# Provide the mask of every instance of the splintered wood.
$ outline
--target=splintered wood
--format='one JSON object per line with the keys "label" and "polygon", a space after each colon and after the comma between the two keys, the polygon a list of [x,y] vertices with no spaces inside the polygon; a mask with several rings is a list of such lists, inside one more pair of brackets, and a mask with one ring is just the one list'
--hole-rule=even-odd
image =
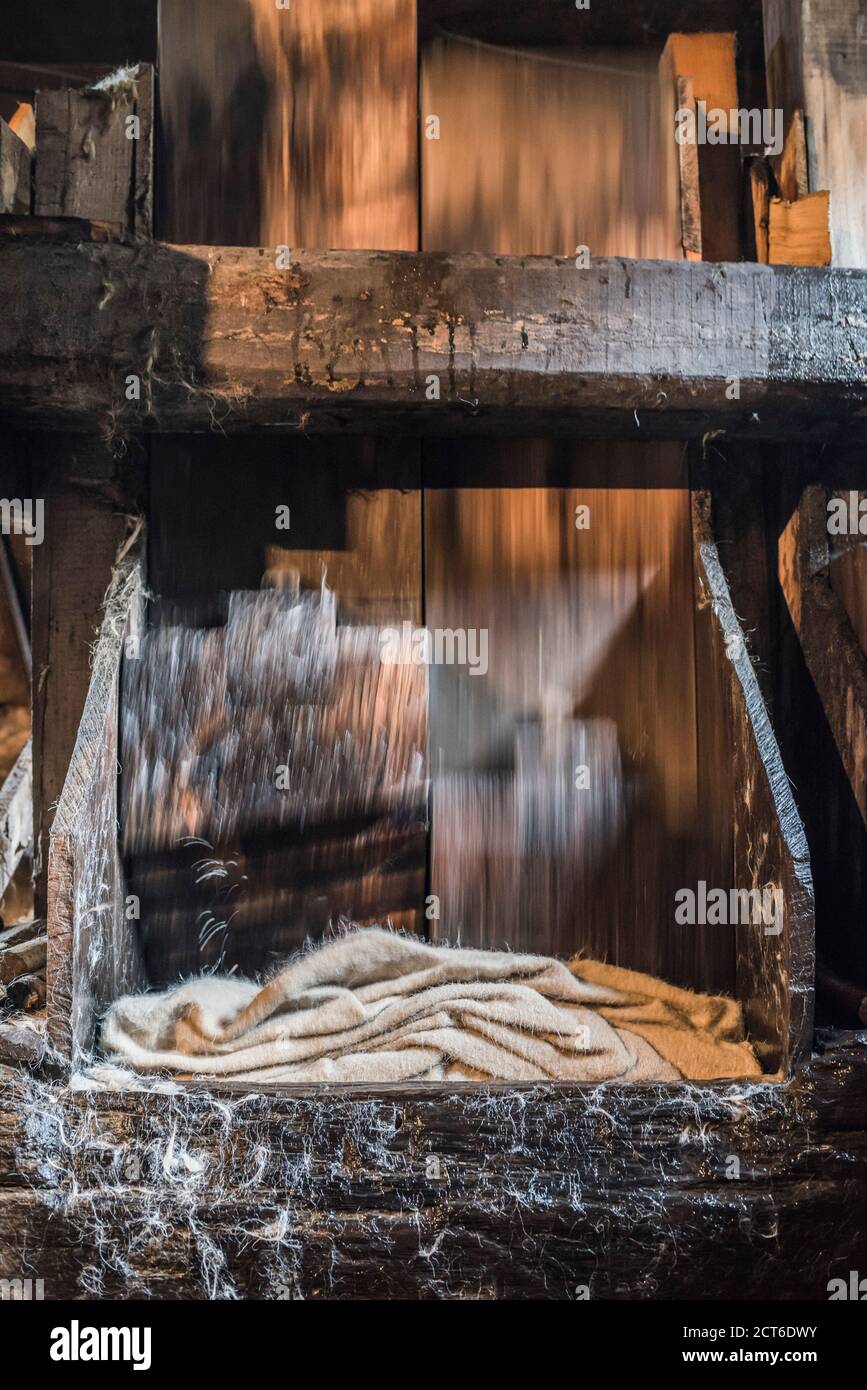
{"label": "splintered wood", "polygon": [[292,0],[291,7],[279,8],[271,0],[165,0],[161,8],[160,67],[166,203],[161,235],[178,242],[315,248],[417,250],[417,105],[415,0]]}
{"label": "splintered wood", "polygon": [[656,53],[630,50],[498,49],[469,40],[437,39],[424,50],[422,70],[422,250],[575,256],[577,247],[586,246],[592,255],[681,259],[677,162],[669,112],[661,98]]}
{"label": "splintered wood", "polygon": [[270,592],[232,594],[224,629],[159,628],[146,637],[141,660],[127,662],[123,725],[123,828],[130,883],[145,905],[140,929],[152,981],[209,961],[256,970],[271,951],[287,951],[339,919],[368,920],[419,908],[423,902],[427,680],[423,665],[382,662],[379,628],[338,625],[331,591],[302,595],[282,587]]}

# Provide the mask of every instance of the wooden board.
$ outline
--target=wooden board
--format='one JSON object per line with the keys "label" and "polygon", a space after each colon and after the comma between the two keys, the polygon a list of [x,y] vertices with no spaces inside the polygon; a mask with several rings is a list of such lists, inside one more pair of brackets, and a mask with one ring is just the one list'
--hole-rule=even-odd
{"label": "wooden board", "polygon": [[98,1017],[109,1002],[124,993],[138,991],[146,985],[137,938],[126,916],[125,886],[117,842],[118,678],[120,655],[127,633],[139,630],[144,572],[134,549],[117,560],[106,597],[104,617],[94,652],[92,675],[51,832],[48,860],[48,1029],[50,1041],[63,1058],[74,1064],[93,1049]]}
{"label": "wooden board", "polygon": [[294,0],[290,8],[277,8],[272,0],[253,0],[245,7],[232,0],[162,0],[160,7],[160,91],[163,172],[158,234],[168,241],[276,247],[415,249],[418,243],[416,33],[415,0]]}
{"label": "wooden board", "polygon": [[[711,524],[711,499],[708,493],[693,493],[693,530],[698,580],[718,622],[715,631],[719,666],[728,661],[733,739],[733,885],[740,891],[776,894],[773,915],[760,922],[740,922],[737,926],[737,997],[743,1001],[748,1033],[766,1070],[790,1070],[808,1056],[812,1045],[815,950],[814,890],[807,838],[775,736],[743,627],[732,603],[732,594]],[[726,567],[736,569],[730,556]]]}
{"label": "wooden board", "polygon": [[[726,144],[685,145],[679,147],[681,170],[681,204],[683,211],[684,249],[709,261],[734,261],[740,258],[740,152],[737,146]],[[695,109],[703,104],[707,111],[737,111],[739,106],[734,32],[693,34],[671,33],[659,64],[660,80],[664,91],[668,90],[671,111],[677,97],[677,109]],[[697,238],[695,231],[697,201],[700,207],[701,236]]]}
{"label": "wooden board", "polygon": [[99,629],[102,605],[113,563],[127,529],[124,513],[136,512],[138,480],[134,464],[118,465],[100,442],[54,434],[31,443],[34,494],[45,501],[45,542],[33,548],[33,596],[32,605],[34,806],[36,916],[46,915],[48,833],[69,765],[90,680],[92,647]]}
{"label": "wooden board", "polygon": [[829,195],[827,191],[820,191],[808,195],[795,202],[786,202],[778,198],[771,198],[769,214],[769,260],[771,264],[808,265],[830,265],[832,258],[829,218]]}
{"label": "wooden board", "polygon": [[84,89],[47,89],[39,92],[37,102],[39,152],[36,162],[34,215],[50,218],[73,217],[117,226],[139,239],[151,238],[153,229],[154,72],[152,66],[142,64],[106,80],[110,85]]}
{"label": "wooden board", "polygon": [[[661,101],[654,54],[641,51],[531,48],[508,50],[464,40],[439,38],[424,48],[421,75],[422,241],[423,250],[574,257],[581,245],[594,257],[621,256],[669,259],[679,256],[677,170],[673,134]],[[429,138],[431,119],[437,119],[436,138]]]}
{"label": "wooden board", "polygon": [[783,150],[780,155],[770,157],[780,193],[784,201],[791,202],[807,196],[809,189],[808,161],[805,120],[803,111],[795,110],[792,114],[786,133]]}
{"label": "wooden board", "polygon": [[36,169],[34,211],[36,215],[50,217],[76,217],[125,225],[128,219],[133,172],[133,142],[126,137],[125,118],[135,113],[135,102],[132,93],[124,93],[115,101],[96,95],[84,95],[72,89],[40,92],[37,102],[37,115],[39,147]]}
{"label": "wooden board", "polygon": [[[832,551],[829,555],[829,575],[831,586],[842,604],[862,650],[867,656],[867,551],[860,536],[856,537],[835,537]],[[866,500],[863,492],[857,495],[860,503]],[[843,496],[849,501],[846,493],[837,493]]]}
{"label": "wooden board", "polygon": [[805,112],[810,189],[830,191],[830,230],[834,265],[867,267],[867,193],[859,173],[867,161],[867,72],[864,65],[863,0],[764,0],[763,7],[770,105],[782,108],[789,119],[797,108]]}
{"label": "wooden board", "polygon": [[0,214],[29,214],[31,207],[31,177],[32,157],[30,151],[18,135],[0,117]]}
{"label": "wooden board", "polygon": [[767,265],[769,257],[770,182],[770,172],[767,160],[761,157],[749,161],[749,214],[752,222],[754,255],[757,262]]}

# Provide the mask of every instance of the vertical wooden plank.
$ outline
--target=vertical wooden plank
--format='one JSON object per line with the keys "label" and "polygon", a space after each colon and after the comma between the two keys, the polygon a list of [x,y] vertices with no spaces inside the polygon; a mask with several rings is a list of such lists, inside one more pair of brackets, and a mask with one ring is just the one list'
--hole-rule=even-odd
{"label": "vertical wooden plank", "polygon": [[118,701],[121,655],[126,634],[136,623],[142,595],[142,571],[135,546],[116,563],[105,599],[105,610],[93,656],[93,671],[50,838],[48,878],[48,1015],[50,1038],[59,1052],[73,1062],[92,1054],[98,1021],[108,1004],[121,995],[140,990],[146,985],[138,937],[125,915],[125,887],[118,846]]}
{"label": "vertical wooden plank", "polygon": [[125,116],[135,114],[135,92],[131,82],[109,95],[95,92],[80,92],[70,89],[39,92],[37,99],[38,156],[36,164],[34,212],[46,217],[75,217],[127,227],[129,222],[134,142],[126,137]]}
{"label": "vertical wooden plank", "polygon": [[812,1040],[815,947],[814,892],[807,840],[741,624],[738,618],[712,526],[711,497],[706,491],[693,495],[693,526],[697,573],[716,620],[714,638],[720,648],[719,659],[729,664],[732,719],[734,792],[733,813],[734,834],[733,885],[738,891],[779,894],[773,920],[740,921],[737,927],[737,996],[743,1006],[748,1033],[765,1070],[790,1070],[809,1053]]}
{"label": "vertical wooden plank", "polygon": [[45,543],[33,547],[33,602],[31,634],[33,661],[34,842],[35,904],[37,916],[46,916],[48,833],[68,768],[89,683],[91,651],[100,623],[101,608],[117,553],[127,531],[126,513],[136,510],[139,480],[136,466],[117,464],[101,442],[74,435],[35,436],[32,447],[35,496],[45,502]]}
{"label": "vertical wooden plank", "polygon": [[160,236],[175,242],[347,249],[415,250],[418,246],[416,13],[414,0],[296,0],[279,10],[272,0],[162,0],[160,11],[160,95],[164,177],[161,189]]}
{"label": "vertical wooden plank", "polygon": [[810,190],[830,192],[830,218],[833,265],[867,267],[867,190],[858,174],[867,161],[867,65],[864,58],[865,41],[863,0],[763,0],[766,59],[770,105],[784,109],[787,123],[798,108],[805,113]]}
{"label": "vertical wooden plank", "polygon": [[137,240],[150,240],[154,233],[154,206],[155,74],[153,66],[141,64],[136,85],[136,112],[140,123],[138,139],[133,144],[134,171],[133,176],[133,233]]}
{"label": "vertical wooden plank", "polygon": [[752,222],[753,236],[752,250],[758,263],[767,264],[769,255],[770,187],[770,174],[767,160],[761,157],[750,161],[749,170],[749,202],[748,211]]}
{"label": "vertical wooden plank", "polygon": [[19,215],[28,214],[31,209],[31,177],[32,155],[24,141],[0,117],[0,212]]}
{"label": "vertical wooden plank", "polygon": [[422,62],[422,249],[432,251],[538,254],[574,257],[581,244],[594,256],[680,258],[677,165],[673,118],[661,96],[655,53],[639,50],[517,48],[511,50],[452,37],[436,39],[425,47]]}
{"label": "vertical wooden plank", "polygon": [[[716,111],[730,112],[739,109],[734,33],[674,33],[669,38],[660,63],[660,73],[676,83],[689,81],[689,109],[702,105],[707,112]],[[740,214],[741,204],[740,149],[727,144],[703,144],[696,149],[702,229],[701,258],[708,261],[736,261],[741,257]],[[693,163],[686,154],[682,154],[690,181],[694,173]],[[695,197],[688,182],[687,189],[690,199]],[[679,106],[683,103],[678,89]]]}

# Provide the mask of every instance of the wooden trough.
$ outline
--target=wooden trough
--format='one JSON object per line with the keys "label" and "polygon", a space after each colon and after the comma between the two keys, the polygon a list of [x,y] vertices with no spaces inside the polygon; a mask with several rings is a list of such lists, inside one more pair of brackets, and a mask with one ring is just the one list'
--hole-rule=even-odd
{"label": "wooden trough", "polygon": [[[811,1032],[813,925],[812,887],[806,841],[742,631],[735,614],[712,530],[710,494],[697,488],[692,495],[689,609],[683,615],[690,641],[695,627],[696,667],[688,666],[688,681],[697,683],[699,761],[695,769],[698,817],[723,832],[713,858],[699,844],[653,882],[649,866],[666,844],[646,829],[625,853],[636,860],[619,871],[633,887],[620,896],[604,874],[580,911],[572,889],[562,885],[559,898],[520,939],[504,932],[513,945],[568,955],[581,948],[700,987],[731,990],[743,1003],[749,1034],[767,1072],[788,1074],[808,1052]],[[125,881],[117,830],[118,693],[122,658],[130,623],[141,624],[142,562],[127,555],[112,581],[81,727],[51,833],[49,907],[51,976],[50,1025],[53,1042],[69,1059],[82,1059],[94,1046],[100,1013],[114,997],[148,983],[147,957],[158,982],[194,965],[196,957],[184,956],[184,911],[159,927],[147,918],[154,910],[152,885]],[[742,890],[779,891],[784,908],[779,926],[748,919],[735,926],[675,926],[673,888],[701,877],[703,864],[710,883]],[[298,941],[324,919],[306,919],[299,899],[291,937],[277,919],[238,939],[235,958],[253,970]],[[444,919],[436,925],[441,936],[459,930],[464,944],[500,944],[483,909],[455,916],[457,881],[446,880],[433,857],[431,888],[444,899]],[[403,907],[414,908],[423,926],[423,875]],[[467,861],[462,872],[471,878],[485,873],[480,862]],[[343,901],[320,889],[335,918]],[[436,844],[438,806],[435,781],[433,827]],[[677,757],[670,736],[662,756]]]}

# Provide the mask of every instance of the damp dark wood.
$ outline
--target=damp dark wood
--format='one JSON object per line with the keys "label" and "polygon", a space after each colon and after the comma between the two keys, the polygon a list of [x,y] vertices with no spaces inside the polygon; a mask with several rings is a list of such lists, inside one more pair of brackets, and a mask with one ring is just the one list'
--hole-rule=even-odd
{"label": "damp dark wood", "polygon": [[[50,1086],[37,1093],[0,1067],[0,1277],[19,1277],[37,1269],[50,1299],[83,1297],[95,1278],[107,1298],[501,1299],[828,1299],[828,1280],[864,1266],[867,1250],[867,1147],[862,1123],[867,1096],[867,1035],[842,1033],[826,1037],[818,1054],[785,1086],[478,1088],[368,1088],[246,1096],[198,1093],[179,1105],[171,1096],[128,1093],[89,1096]],[[199,1174],[192,1194],[176,1164],[180,1153],[195,1154]]]}

